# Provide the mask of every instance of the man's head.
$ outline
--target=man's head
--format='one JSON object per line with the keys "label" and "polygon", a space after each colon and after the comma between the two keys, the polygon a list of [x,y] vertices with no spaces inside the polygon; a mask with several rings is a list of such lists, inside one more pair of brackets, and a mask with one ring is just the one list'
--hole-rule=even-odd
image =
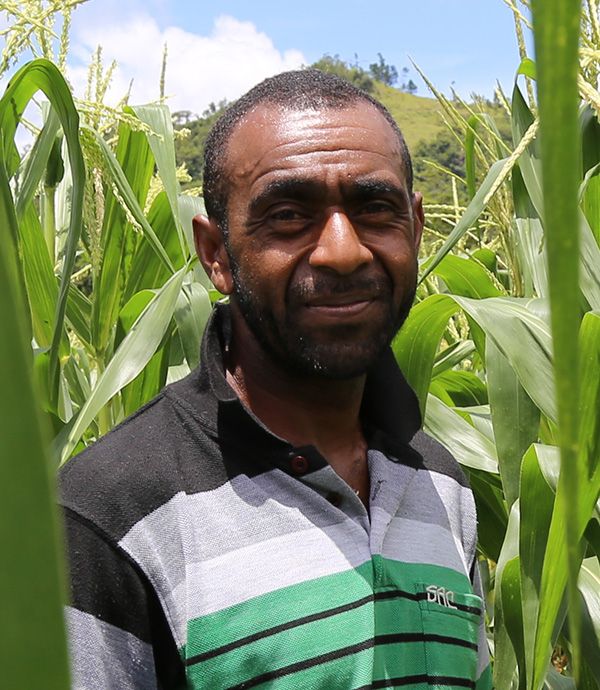
{"label": "man's head", "polygon": [[205,146],[203,176],[203,196],[208,216],[218,222],[222,231],[227,231],[227,204],[228,186],[225,171],[227,160],[227,148],[232,132],[248,112],[262,105],[280,106],[286,109],[305,110],[342,109],[359,102],[371,104],[380,112],[390,125],[398,138],[404,166],[409,193],[412,194],[413,178],[412,161],[402,133],[387,109],[377,100],[345,80],[318,70],[310,69],[285,72],[265,80],[254,87],[228,108],[209,133]]}
{"label": "man's head", "polygon": [[231,296],[234,325],[257,343],[262,353],[282,367],[308,375],[333,378],[350,378],[363,374],[387,346],[409,311],[414,296],[417,268],[416,256],[423,224],[421,196],[413,193],[409,153],[396,124],[381,105],[340,79],[314,70],[284,74],[262,83],[242,98],[214,129],[206,143],[205,196],[208,218],[196,216],[194,225],[198,254],[216,288]]}

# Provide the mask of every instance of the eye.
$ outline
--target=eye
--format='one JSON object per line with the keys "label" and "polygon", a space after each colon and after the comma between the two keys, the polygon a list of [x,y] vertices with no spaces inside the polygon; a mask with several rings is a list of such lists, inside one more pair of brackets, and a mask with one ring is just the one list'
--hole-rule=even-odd
{"label": "eye", "polygon": [[398,208],[393,204],[385,200],[372,200],[361,204],[356,207],[353,214],[357,221],[365,223],[387,223],[396,220],[398,216]]}
{"label": "eye", "polygon": [[373,215],[385,213],[389,213],[393,212],[393,208],[388,202],[380,201],[371,201],[359,208],[358,211],[361,214],[366,214]]}
{"label": "eye", "polygon": [[304,229],[311,221],[311,215],[307,210],[296,206],[277,206],[269,210],[265,217],[266,222],[271,228],[277,232],[288,233],[298,232]]}
{"label": "eye", "polygon": [[274,221],[290,222],[299,220],[303,218],[303,215],[298,211],[294,209],[290,208],[286,208],[282,209],[276,210],[269,214],[269,218]]}

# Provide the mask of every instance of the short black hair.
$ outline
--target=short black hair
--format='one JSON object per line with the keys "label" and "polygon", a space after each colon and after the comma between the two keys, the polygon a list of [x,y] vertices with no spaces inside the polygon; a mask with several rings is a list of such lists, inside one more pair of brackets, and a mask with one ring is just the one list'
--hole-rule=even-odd
{"label": "short black hair", "polygon": [[230,138],[241,119],[251,110],[261,105],[276,105],[295,110],[310,109],[345,109],[359,102],[369,103],[379,111],[390,125],[398,138],[408,190],[412,196],[413,174],[411,157],[403,136],[397,124],[385,106],[365,92],[338,76],[315,69],[304,69],[282,73],[266,79],[254,87],[229,107],[212,128],[205,143],[203,178],[203,196],[208,216],[216,221],[224,232],[227,228],[227,210],[228,194],[225,169],[227,160],[227,149]]}

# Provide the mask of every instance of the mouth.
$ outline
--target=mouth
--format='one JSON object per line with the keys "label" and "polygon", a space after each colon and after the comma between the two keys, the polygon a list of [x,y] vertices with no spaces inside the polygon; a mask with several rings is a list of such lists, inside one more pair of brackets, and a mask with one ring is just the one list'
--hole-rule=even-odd
{"label": "mouth", "polygon": [[367,294],[339,294],[337,295],[321,296],[305,303],[305,307],[313,314],[317,315],[337,317],[345,317],[358,315],[365,311],[379,299],[377,295]]}

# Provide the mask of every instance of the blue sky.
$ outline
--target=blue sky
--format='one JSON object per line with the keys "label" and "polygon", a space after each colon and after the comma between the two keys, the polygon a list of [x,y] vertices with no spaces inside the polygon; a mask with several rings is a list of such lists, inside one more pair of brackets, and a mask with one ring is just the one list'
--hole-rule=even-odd
{"label": "blue sky", "polygon": [[70,65],[72,83],[83,86],[89,55],[98,43],[103,45],[105,63],[114,58],[120,63],[114,78],[113,98],[118,99],[133,78],[133,103],[157,98],[162,45],[168,43],[167,89],[173,110],[188,109],[199,113],[211,101],[235,98],[267,75],[315,61],[324,54],[336,55],[367,68],[381,54],[400,71],[405,66],[410,67],[410,76],[418,85],[418,95],[430,95],[410,63],[411,57],[439,89],[448,93],[452,85],[464,98],[474,92],[491,97],[497,79],[509,92],[519,63],[512,13],[503,0],[369,0],[309,0],[286,4],[272,0],[249,2],[238,0],[207,1],[199,0],[90,0],[74,12]]}

